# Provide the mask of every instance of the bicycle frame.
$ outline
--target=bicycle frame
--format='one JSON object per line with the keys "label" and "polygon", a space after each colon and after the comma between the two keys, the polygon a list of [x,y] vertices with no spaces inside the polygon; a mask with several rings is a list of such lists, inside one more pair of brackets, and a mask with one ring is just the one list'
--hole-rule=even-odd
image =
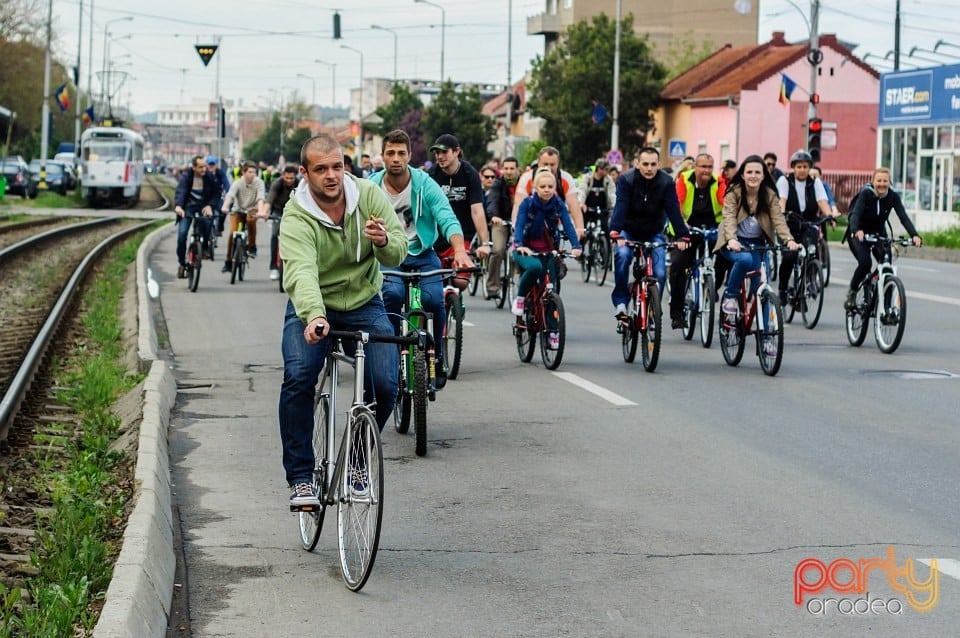
{"label": "bicycle frame", "polygon": [[[767,258],[761,258],[761,264],[759,269],[747,272],[741,284],[739,295],[742,312],[741,321],[744,335],[759,333],[760,327],[758,318],[758,325],[754,329],[754,320],[757,316],[757,301],[764,292],[775,293],[774,289],[769,284]],[[765,252],[775,250],[775,247],[754,247],[752,250]],[[759,285],[753,291],[752,278],[759,275],[760,279]]]}
{"label": "bicycle frame", "polygon": [[659,286],[659,283],[653,272],[653,256],[647,254],[647,250],[653,250],[660,247],[669,247],[670,243],[650,242],[640,242],[629,240],[624,240],[627,246],[633,248],[632,269],[634,280],[630,288],[631,292],[635,299],[636,315],[630,318],[630,325],[634,330],[643,331],[647,329],[648,300],[647,286],[652,283]]}

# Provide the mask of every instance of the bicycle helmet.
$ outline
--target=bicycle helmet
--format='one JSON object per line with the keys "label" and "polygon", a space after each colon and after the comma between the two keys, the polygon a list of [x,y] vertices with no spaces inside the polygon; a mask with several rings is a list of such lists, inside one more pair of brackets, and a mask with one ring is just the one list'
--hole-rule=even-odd
{"label": "bicycle helmet", "polygon": [[808,164],[808,166],[813,166],[813,161],[812,156],[806,151],[801,149],[797,151],[791,156],[790,160],[790,164],[791,168],[795,166],[796,163],[802,162]]}
{"label": "bicycle helmet", "polygon": [[217,157],[215,156],[210,156],[206,157],[206,163],[209,164],[218,164],[219,162]]}

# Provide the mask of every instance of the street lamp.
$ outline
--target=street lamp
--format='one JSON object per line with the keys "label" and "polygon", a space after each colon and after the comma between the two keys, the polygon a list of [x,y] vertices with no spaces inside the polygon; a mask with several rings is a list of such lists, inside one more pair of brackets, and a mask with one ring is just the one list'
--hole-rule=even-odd
{"label": "street lamp", "polygon": [[332,75],[331,94],[331,106],[335,106],[336,102],[335,98],[336,78],[336,63],[330,63],[319,59],[315,59],[314,62],[328,66],[331,68]]}
{"label": "street lamp", "polygon": [[398,79],[397,68],[398,33],[393,29],[387,28],[376,24],[372,24],[371,29],[387,31],[393,35],[394,42],[393,61],[393,79],[395,85]]}
{"label": "street lamp", "polygon": [[445,79],[444,59],[445,45],[445,10],[443,6],[429,0],[414,0],[415,3],[420,3],[429,5],[440,9],[442,13],[441,32],[441,44],[440,61],[441,67],[440,71],[441,79],[441,85]]}
{"label": "street lamp", "polygon": [[362,120],[364,112],[363,108],[364,104],[364,80],[363,61],[364,59],[363,52],[359,49],[343,44],[342,43],[340,48],[353,51],[359,54],[360,58],[360,90],[359,115],[358,119],[361,121],[361,129],[362,127]]}
{"label": "street lamp", "polygon": [[[110,20],[104,23],[103,34],[103,47],[102,74],[103,81],[106,81],[107,75],[108,43],[108,28],[110,24],[118,22],[128,22],[133,20],[133,16],[127,16]],[[103,83],[101,81],[101,102],[103,102],[105,93]]]}
{"label": "street lamp", "polygon": [[297,78],[301,77],[310,80],[312,84],[312,105],[316,105],[316,84],[314,78],[305,74],[301,73],[297,73]]}

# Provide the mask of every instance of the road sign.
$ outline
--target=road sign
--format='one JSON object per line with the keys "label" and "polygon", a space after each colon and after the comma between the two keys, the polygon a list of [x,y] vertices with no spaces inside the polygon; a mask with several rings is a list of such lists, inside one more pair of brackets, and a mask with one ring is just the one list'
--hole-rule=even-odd
{"label": "road sign", "polygon": [[218,48],[218,44],[199,44],[194,46],[199,55],[204,65],[206,67]]}
{"label": "road sign", "polygon": [[623,157],[622,152],[618,149],[612,149],[607,153],[606,158],[607,162],[614,165],[620,165],[623,161]]}
{"label": "road sign", "polygon": [[669,157],[683,159],[686,155],[686,142],[684,141],[674,139],[669,141]]}

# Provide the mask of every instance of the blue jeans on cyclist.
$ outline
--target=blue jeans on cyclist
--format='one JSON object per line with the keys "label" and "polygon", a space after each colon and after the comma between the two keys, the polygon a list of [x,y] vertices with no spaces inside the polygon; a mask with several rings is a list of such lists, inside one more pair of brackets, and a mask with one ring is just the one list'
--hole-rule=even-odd
{"label": "blue jeans on cyclist", "polygon": [[192,221],[196,217],[197,228],[202,244],[202,250],[206,252],[212,222],[212,218],[202,215],[202,206],[192,206],[188,204],[184,210],[184,216],[178,222],[178,231],[176,252],[179,266],[186,266],[186,246]]}
{"label": "blue jeans on cyclist", "polygon": [[[724,299],[737,299],[743,280],[748,272],[759,269],[764,256],[764,252],[749,250],[754,247],[766,245],[767,241],[763,237],[755,238],[748,238],[738,237],[739,242],[746,248],[741,251],[733,251],[723,247],[720,252],[732,265],[730,269],[724,294]],[[752,284],[751,290],[755,291],[759,284],[759,274],[751,278]]]}
{"label": "blue jeans on cyclist", "polygon": [[[283,463],[288,483],[311,482],[315,462],[312,444],[314,399],[317,381],[331,342],[325,339],[311,346],[303,337],[304,325],[297,315],[292,303],[288,301],[285,314],[282,341],[284,373],[279,400],[279,420],[283,454]],[[365,368],[365,402],[376,401],[375,416],[381,430],[392,413],[397,393],[398,354],[397,345],[386,343],[369,343],[364,348],[367,357]],[[349,311],[337,311],[327,308],[327,318],[333,328],[343,330],[365,330],[373,334],[393,334],[393,328],[384,311],[383,302],[378,295],[359,308]],[[349,355],[353,355],[353,343],[344,343],[344,350]]]}
{"label": "blue jeans on cyclist", "polygon": [[[445,310],[442,277],[438,275],[420,280],[421,300],[424,309],[433,314],[433,337],[437,369],[441,370],[442,356],[441,340],[445,323]],[[385,277],[382,289],[383,302],[397,335],[401,328],[401,315],[406,299],[404,281],[396,278]],[[418,255],[408,255],[398,269],[405,271],[427,271],[441,268],[439,257],[434,250],[430,249]]]}
{"label": "blue jeans on cyclist", "polygon": [[[634,249],[628,246],[618,247],[614,241],[614,266],[615,284],[611,297],[614,306],[626,305],[631,297],[629,288],[631,269],[634,253]],[[664,245],[652,250],[653,272],[658,282],[661,293],[665,285],[666,275],[666,249]],[[665,234],[659,233],[648,239],[647,241],[659,243],[666,243]],[[624,231],[619,232],[620,237],[628,240],[639,241]]]}

